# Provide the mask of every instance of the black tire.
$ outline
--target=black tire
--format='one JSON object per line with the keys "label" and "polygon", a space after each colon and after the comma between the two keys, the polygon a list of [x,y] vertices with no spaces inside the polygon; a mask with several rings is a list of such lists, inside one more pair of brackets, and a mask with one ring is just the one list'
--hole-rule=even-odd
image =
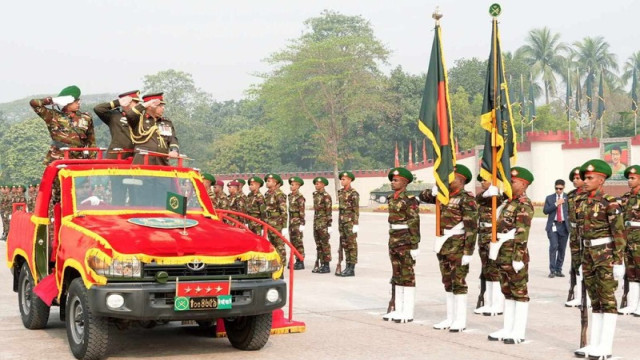
{"label": "black tire", "polygon": [[108,349],[108,318],[97,316],[92,312],[91,306],[88,301],[87,290],[81,278],[76,278],[70,283],[66,304],[66,326],[68,342],[72,353],[77,359],[90,360],[101,359],[105,357]]}
{"label": "black tire", "polygon": [[28,329],[41,329],[46,326],[49,318],[50,311],[50,307],[45,304],[38,296],[33,293],[33,287],[34,281],[27,263],[25,262],[22,266],[20,271],[18,283],[18,299],[21,318],[24,326]]}
{"label": "black tire", "polygon": [[267,313],[259,315],[224,319],[225,329],[229,340],[233,347],[242,350],[258,350],[264,347],[269,338],[272,324],[272,313]]}

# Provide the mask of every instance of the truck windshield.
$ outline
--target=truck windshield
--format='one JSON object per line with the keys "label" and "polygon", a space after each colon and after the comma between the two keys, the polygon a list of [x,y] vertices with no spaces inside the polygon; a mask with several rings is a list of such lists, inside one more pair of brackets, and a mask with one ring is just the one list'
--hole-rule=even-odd
{"label": "truck windshield", "polygon": [[117,175],[95,176],[74,177],[75,197],[76,210],[166,210],[167,193],[171,192],[185,196],[187,200],[187,210],[201,211],[202,209],[195,191],[193,180],[189,179],[170,177],[144,176]]}

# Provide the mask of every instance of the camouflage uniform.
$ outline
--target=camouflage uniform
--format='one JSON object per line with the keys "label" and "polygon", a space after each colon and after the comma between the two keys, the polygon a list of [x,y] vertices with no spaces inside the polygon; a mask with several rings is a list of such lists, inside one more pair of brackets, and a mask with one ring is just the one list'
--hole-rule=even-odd
{"label": "camouflage uniform", "polygon": [[[265,220],[265,212],[266,208],[264,195],[258,191],[259,192],[255,192],[251,191],[247,196],[247,214],[253,217],[261,220]],[[248,226],[251,231],[259,235],[262,233],[262,225],[254,222],[249,222]]]}
{"label": "camouflage uniform", "polygon": [[494,260],[489,259],[489,245],[492,239],[492,197],[482,197],[484,192],[476,195],[475,199],[478,205],[478,250],[482,266],[481,272],[485,280],[491,282],[499,282],[500,278],[497,265]]}
{"label": "camouflage uniform", "polygon": [[[419,201],[413,196],[408,195],[405,190],[395,196],[390,196],[388,206],[389,215],[388,220],[390,225],[388,246],[389,248],[389,255],[392,266],[392,284],[409,287],[415,287],[415,274],[414,270],[415,262],[410,253],[412,249],[418,249],[418,245],[420,241],[420,232]],[[408,229],[391,229],[391,225],[407,225]]]}
{"label": "camouflage uniform", "polygon": [[[585,198],[581,203],[581,212],[584,218],[581,231],[581,237],[585,244],[582,259],[583,276],[591,303],[593,313],[617,313],[617,304],[614,294],[619,282],[613,278],[612,264],[623,264],[626,245],[624,222],[620,206],[617,202],[615,197],[605,194],[599,189]],[[587,241],[611,237],[613,241],[603,245],[595,246],[587,246]]]}
{"label": "camouflage uniform", "polygon": [[[131,137],[131,130],[127,121],[126,113],[118,110],[120,106],[119,98],[108,103],[102,103],[95,106],[94,111],[98,116],[109,128],[111,139],[106,157],[108,159],[117,159],[118,154],[111,152],[115,148],[133,150],[134,146]],[[133,156],[133,153],[120,153],[122,160]]]}
{"label": "camouflage uniform", "polygon": [[332,226],[332,199],[330,194],[325,191],[314,191],[313,195],[314,213],[314,220],[313,227],[314,239],[319,260],[323,263],[329,263],[332,259],[330,241],[329,243],[330,235],[327,229]]}
{"label": "camouflage uniform", "polygon": [[[89,113],[82,112],[66,113],[53,109],[46,108],[45,105],[53,105],[53,100],[49,97],[42,99],[31,99],[30,105],[37,115],[41,117],[45,122],[52,140],[49,150],[45,157],[44,164],[48,166],[52,161],[64,158],[64,152],[59,148],[68,147],[96,147],[94,128],[92,117]],[[96,158],[96,152],[92,152],[87,154],[78,151],[70,152],[69,157],[78,159],[87,158]]]}
{"label": "camouflage uniform", "polygon": [[[238,191],[237,193],[228,197],[229,201],[229,210],[230,210],[242,213],[246,213],[246,203],[244,195]],[[245,223],[245,219],[239,216],[230,214],[230,217],[235,219],[239,221],[239,222],[243,224]]]}
{"label": "camouflage uniform", "polygon": [[[467,294],[468,288],[466,282],[466,277],[469,271],[469,265],[462,266],[461,263],[463,255],[472,255],[475,247],[477,233],[478,207],[474,197],[463,189],[455,193],[451,193],[449,197],[449,203],[446,205],[441,205],[441,212],[440,229],[443,234],[445,229],[451,229],[462,221],[464,228],[464,234],[450,236],[443,245],[437,256],[439,262],[442,280],[446,292],[451,292],[455,295]],[[435,203],[436,198],[432,193],[430,189],[426,189],[419,196],[420,200],[429,203]]]}
{"label": "camouflage uniform", "polygon": [[[286,227],[287,221],[287,199],[285,194],[279,188],[275,190],[268,190],[265,194],[265,211],[266,215],[265,222],[276,229],[279,233]],[[273,233],[269,232],[268,236],[269,240],[278,252],[283,263],[287,262],[285,243]]]}
{"label": "camouflage uniform", "polygon": [[36,199],[37,195],[36,187],[32,186],[30,186],[28,190],[28,196],[27,207],[29,212],[33,212],[35,208]]}
{"label": "camouflage uniform", "polygon": [[7,190],[6,192],[6,187],[2,187],[4,188],[0,194],[0,214],[2,219],[3,225],[3,234],[0,234],[2,238],[6,238],[9,228],[9,216],[11,213],[11,195]]}
{"label": "camouflage uniform", "polygon": [[359,195],[357,191],[351,187],[348,189],[342,189],[338,190],[339,216],[339,224],[340,244],[345,255],[345,263],[354,265],[357,264],[358,251],[357,246],[357,234],[353,232],[353,226],[359,224]]}
{"label": "camouflage uniform", "polygon": [[580,251],[580,247],[578,231],[582,226],[583,220],[583,215],[580,211],[582,210],[580,203],[586,199],[584,192],[579,189],[574,189],[568,193],[567,198],[570,230],[569,246],[571,254],[571,269],[577,272],[581,264]]}
{"label": "camouflage uniform", "polygon": [[305,252],[304,253],[303,234],[300,230],[300,225],[305,226],[305,205],[306,201],[303,195],[298,191],[295,193],[288,194],[289,218],[289,233],[292,244],[300,254],[304,256]]}
{"label": "camouflage uniform", "polygon": [[625,236],[627,240],[625,255],[626,277],[627,275],[628,282],[640,282],[640,199],[640,195],[634,191],[630,191],[623,195],[621,200],[625,224]]}
{"label": "camouflage uniform", "polygon": [[[125,112],[131,131],[131,137],[136,149],[146,150],[160,153],[167,154],[171,151],[179,151],[179,145],[175,129],[173,124],[169,119],[162,117],[156,119],[148,115],[143,104],[138,104],[129,111]],[[148,161],[149,165],[169,165],[169,159],[165,157],[149,156]],[[136,153],[134,156],[133,164],[144,164],[144,156]]]}
{"label": "camouflage uniform", "polygon": [[220,195],[216,195],[216,194],[212,192],[210,196],[214,208],[224,210],[228,210],[229,208],[229,199],[225,193],[221,191]]}

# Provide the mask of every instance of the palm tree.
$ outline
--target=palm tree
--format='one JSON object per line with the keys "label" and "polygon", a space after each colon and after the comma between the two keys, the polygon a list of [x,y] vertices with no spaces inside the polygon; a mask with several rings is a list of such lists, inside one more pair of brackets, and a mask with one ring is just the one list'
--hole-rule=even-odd
{"label": "palm tree", "polygon": [[597,37],[587,37],[580,41],[575,42],[573,51],[581,72],[586,72],[589,77],[595,79],[597,73],[601,68],[604,73],[605,80],[611,89],[617,88],[618,77],[614,72],[618,71],[617,57],[614,53],[610,52],[610,46],[601,35]]}
{"label": "palm tree", "polygon": [[546,104],[550,103],[550,95],[556,94],[556,81],[555,74],[562,74],[564,59],[560,52],[567,51],[567,47],[564,43],[560,42],[560,34],[552,34],[549,28],[545,27],[540,29],[534,29],[530,31],[526,39],[526,44],[521,47],[517,52],[521,52],[527,62],[531,67],[531,74],[536,77],[541,76],[545,95]]}
{"label": "palm tree", "polygon": [[631,79],[634,67],[636,69],[637,73],[640,72],[640,51],[637,51],[629,57],[624,65],[624,71],[621,77],[623,84],[627,83],[629,79]]}

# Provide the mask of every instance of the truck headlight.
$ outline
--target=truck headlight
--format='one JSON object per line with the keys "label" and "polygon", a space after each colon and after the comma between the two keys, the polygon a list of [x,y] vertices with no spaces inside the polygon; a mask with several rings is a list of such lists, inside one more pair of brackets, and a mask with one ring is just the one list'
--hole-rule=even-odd
{"label": "truck headlight", "polygon": [[264,257],[256,257],[258,258],[253,258],[247,261],[248,269],[248,274],[266,273],[277,272],[280,268],[280,264],[277,259],[268,260]]}
{"label": "truck headlight", "polygon": [[142,277],[142,264],[135,256],[126,260],[113,259],[110,264],[95,256],[91,256],[88,261],[89,266],[99,275],[107,277]]}

